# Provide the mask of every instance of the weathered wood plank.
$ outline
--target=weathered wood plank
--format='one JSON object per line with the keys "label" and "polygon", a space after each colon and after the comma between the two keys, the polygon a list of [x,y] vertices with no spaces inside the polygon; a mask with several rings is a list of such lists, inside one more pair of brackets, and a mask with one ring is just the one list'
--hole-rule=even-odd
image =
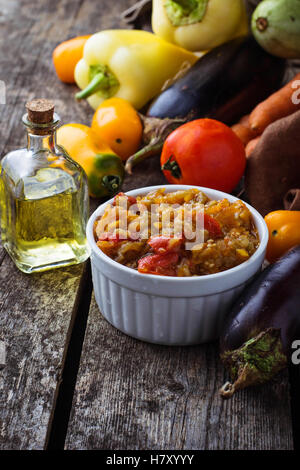
{"label": "weathered wood plank", "polygon": [[0,341],[0,368],[3,368],[5,366],[6,362],[6,345],[4,341]]}
{"label": "weathered wood plank", "polygon": [[109,324],[101,315],[94,300],[91,306],[68,432],[66,442],[66,449],[149,449],[153,450],[216,449],[291,449],[293,445],[287,379],[286,374],[279,375],[272,383],[262,387],[240,392],[231,401],[223,401],[217,391],[228,378],[218,358],[218,346],[214,344],[192,347],[165,347],[144,343],[124,335]]}
{"label": "weathered wood plank", "polygon": [[[43,449],[64,361],[65,348],[67,348],[72,316],[76,309],[76,296],[83,270],[83,265],[32,276],[26,276],[18,271],[4,250],[0,246],[0,327],[1,337],[7,344],[7,365],[0,373],[0,449]],[[0,0],[0,79],[6,84],[6,105],[0,105],[0,153],[1,157],[9,151],[26,144],[25,130],[20,120],[25,111],[25,103],[36,96],[54,99],[57,112],[65,122],[76,121],[88,124],[93,112],[85,102],[79,103],[73,97],[76,87],[63,84],[56,77],[52,62],[52,52],[57,43],[79,34],[93,33],[104,27],[116,27],[119,23],[117,12],[129,5],[128,0],[123,0],[114,3],[76,0],[12,1]]]}
{"label": "weathered wood plank", "polygon": [[291,410],[293,426],[294,449],[298,451],[300,448],[300,403],[299,399],[300,393],[300,369],[299,365],[293,365],[289,367],[289,372],[291,395]]}
{"label": "weathered wood plank", "polygon": [[0,421],[1,425],[0,438],[0,449],[43,449],[50,415],[55,399],[56,388],[59,382],[65,348],[68,338],[68,332],[82,270],[81,266],[41,274],[25,275],[12,266],[10,259],[6,257],[3,262],[0,272],[0,323],[1,339],[5,341],[7,352],[6,366],[0,373]]}
{"label": "weathered wood plank", "polygon": [[[289,449],[293,447],[288,380],[285,372],[266,386],[241,392],[229,401],[223,401],[217,392],[227,377],[218,357],[218,348],[216,344],[185,348],[163,347],[139,342],[122,334],[106,322],[93,301],[90,312],[66,442],[66,449],[233,449]],[[139,186],[164,183],[160,175],[152,169],[159,168],[157,159],[152,159],[143,170],[136,167],[134,179],[125,179],[124,191]],[[149,18],[142,16],[136,26],[149,29]]]}
{"label": "weathered wood plank", "polygon": [[[67,340],[70,322],[83,267],[81,266],[30,277],[19,273],[4,250],[0,246],[1,284],[0,310],[1,314],[1,338],[5,339],[8,351],[8,362],[0,377],[1,388],[0,413],[1,432],[0,449],[43,449],[49,422],[55,401]],[[45,97],[54,99],[57,111],[64,122],[75,121],[89,124],[93,112],[86,102],[78,103],[74,98],[76,87],[61,83],[56,77],[52,63],[52,51],[59,42],[80,34],[93,33],[100,29],[122,26],[118,14],[132,3],[128,0],[120,0],[113,4],[109,1],[95,2],[76,0],[43,0],[39,3],[0,0],[0,78],[6,84],[6,105],[0,105],[0,153],[1,157],[9,151],[26,144],[25,130],[21,123],[25,103],[34,97]],[[149,172],[142,168],[142,184],[148,184]],[[145,168],[153,168],[153,162],[149,162]],[[92,206],[97,205],[97,201],[93,201]]]}
{"label": "weathered wood plank", "polygon": [[[43,449],[49,420],[55,400],[55,394],[59,381],[72,313],[75,308],[76,295],[83,269],[83,265],[40,275],[26,276],[18,271],[10,259],[1,247],[0,256],[1,269],[0,274],[0,316],[1,338],[5,341],[7,348],[7,363],[0,376],[1,391],[0,406],[0,420],[1,424],[0,449]],[[0,79],[6,83],[6,105],[0,105],[0,148],[1,156],[12,149],[25,145],[26,140],[24,127],[21,123],[25,102],[34,97],[58,98],[61,93],[58,89],[54,94],[54,75],[51,62],[51,54],[57,38],[61,32],[63,19],[66,34],[76,17],[75,12],[67,11],[68,2],[43,1],[36,4],[26,1],[21,3],[16,1],[6,2],[1,1],[1,19],[0,66],[1,74]],[[66,109],[59,105],[64,101],[55,100],[62,113]],[[79,0],[71,2],[73,7],[81,5]]]}
{"label": "weathered wood plank", "polygon": [[[215,346],[188,348],[164,348],[141,343],[123,335],[106,323],[94,303],[91,308],[89,322],[66,447],[71,448],[249,448],[292,448],[291,437],[288,394],[285,377],[259,390],[244,392],[230,402],[222,402],[216,392],[225,379],[224,372],[218,360]],[[70,331],[71,312],[76,310],[76,296],[82,271],[81,266],[28,277],[18,272],[0,246],[0,333],[7,346],[7,365],[0,373],[0,449],[36,449],[43,448],[63,364]],[[77,87],[60,83],[55,75],[51,61],[52,50],[60,41],[81,34],[87,34],[106,28],[125,26],[120,22],[119,13],[132,4],[134,0],[109,1],[71,0],[12,1],[0,0],[0,79],[5,81],[7,88],[7,105],[0,105],[0,156],[25,143],[24,130],[20,122],[25,102],[34,97],[54,98],[57,110],[64,122],[75,121],[88,124],[93,112],[85,102],[77,103],[73,97]],[[124,190],[163,182],[158,160],[154,159],[135,171],[135,178],[126,178]]]}

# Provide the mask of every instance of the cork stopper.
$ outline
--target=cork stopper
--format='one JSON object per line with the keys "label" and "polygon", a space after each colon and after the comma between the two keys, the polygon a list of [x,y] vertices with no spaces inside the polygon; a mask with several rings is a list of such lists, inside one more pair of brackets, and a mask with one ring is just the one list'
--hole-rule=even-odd
{"label": "cork stopper", "polygon": [[28,115],[28,120],[35,124],[45,124],[49,123],[53,121],[54,111],[54,104],[52,101],[45,99],[34,99],[26,104],[26,107]]}

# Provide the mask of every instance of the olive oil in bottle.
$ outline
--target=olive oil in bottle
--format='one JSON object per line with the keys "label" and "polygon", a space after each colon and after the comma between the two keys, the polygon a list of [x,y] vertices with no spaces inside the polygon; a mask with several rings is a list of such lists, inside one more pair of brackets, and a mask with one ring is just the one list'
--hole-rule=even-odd
{"label": "olive oil in bottle", "polygon": [[88,216],[88,187],[85,173],[79,165],[71,159],[65,151],[56,144],[56,129],[59,123],[59,118],[55,112],[53,103],[47,100],[39,99],[26,104],[27,113],[23,118],[23,122],[27,128],[27,148],[12,151],[1,160],[0,187],[1,231],[3,245],[19,269],[27,273],[42,271],[57,267],[80,263],[86,260],[90,254],[85,233],[85,229]]}

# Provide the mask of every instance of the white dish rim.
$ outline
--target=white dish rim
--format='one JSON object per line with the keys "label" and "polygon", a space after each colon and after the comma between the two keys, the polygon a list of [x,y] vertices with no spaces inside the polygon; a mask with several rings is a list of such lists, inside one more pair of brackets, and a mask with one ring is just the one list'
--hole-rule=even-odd
{"label": "white dish rim", "polygon": [[260,236],[260,242],[259,246],[253,255],[246,261],[237,266],[221,272],[213,274],[198,276],[181,277],[139,273],[138,271],[123,265],[117,262],[112,259],[99,249],[94,238],[94,231],[93,229],[95,220],[101,215],[107,205],[112,203],[114,198],[112,198],[99,206],[92,214],[89,219],[87,224],[86,231],[87,239],[93,253],[101,260],[109,264],[112,268],[116,268],[123,272],[144,280],[158,280],[162,283],[181,283],[195,284],[206,281],[213,280],[219,281],[231,275],[235,275],[254,264],[266,249],[269,237],[268,229],[264,219],[258,211],[240,198],[224,192],[204,187],[188,185],[172,185],[166,184],[164,185],[159,185],[144,187],[128,191],[124,194],[131,196],[138,196],[159,189],[164,188],[168,192],[174,192],[178,190],[191,189],[197,189],[203,192],[210,198],[214,200],[218,200],[226,198],[232,202],[241,199],[250,211],[253,217]]}

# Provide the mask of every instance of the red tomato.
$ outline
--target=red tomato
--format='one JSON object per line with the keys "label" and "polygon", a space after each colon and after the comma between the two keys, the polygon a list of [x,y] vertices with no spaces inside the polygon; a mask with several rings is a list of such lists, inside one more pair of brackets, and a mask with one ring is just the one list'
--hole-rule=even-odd
{"label": "red tomato", "polygon": [[242,142],[229,127],[218,121],[210,119],[199,119],[187,123],[179,127],[168,136],[164,144],[161,156],[161,166],[165,176],[169,183],[176,184],[186,184],[206,187],[227,192],[231,192],[237,185],[244,173],[246,162],[245,150]]}

